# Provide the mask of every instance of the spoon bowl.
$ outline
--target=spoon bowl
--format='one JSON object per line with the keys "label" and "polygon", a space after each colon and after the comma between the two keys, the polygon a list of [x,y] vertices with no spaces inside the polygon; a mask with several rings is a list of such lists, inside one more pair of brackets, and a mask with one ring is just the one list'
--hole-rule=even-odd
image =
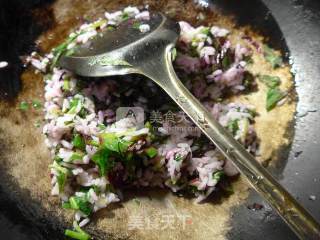
{"label": "spoon bowl", "polygon": [[178,40],[180,29],[179,24],[170,20],[160,13],[151,14],[149,23],[150,31],[142,33],[137,27],[133,27],[133,22],[123,21],[117,28],[105,30],[92,41],[87,44],[82,45],[76,48],[74,52],[71,56],[62,56],[59,62],[59,65],[81,76],[96,77],[118,75],[123,75],[133,73],[143,74],[141,71],[148,62],[153,61],[155,56],[161,56],[165,48],[169,45],[173,45]]}

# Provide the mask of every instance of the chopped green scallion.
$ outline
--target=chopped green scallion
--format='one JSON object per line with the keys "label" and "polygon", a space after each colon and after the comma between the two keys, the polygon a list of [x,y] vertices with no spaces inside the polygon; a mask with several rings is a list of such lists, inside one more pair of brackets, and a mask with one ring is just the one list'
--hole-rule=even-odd
{"label": "chopped green scallion", "polygon": [[176,154],[174,158],[174,160],[179,162],[180,161],[184,158],[179,154]]}
{"label": "chopped green scallion", "polygon": [[218,181],[226,174],[221,170],[219,171],[218,171],[214,173],[213,173],[212,177],[214,177],[212,178]]}
{"label": "chopped green scallion", "polygon": [[145,152],[149,158],[155,158],[153,157],[157,156],[158,152],[156,148],[152,147],[150,147],[146,149]]}
{"label": "chopped green scallion", "polygon": [[85,154],[81,152],[74,152],[71,156],[69,160],[70,161],[82,160],[82,158],[83,158]]}
{"label": "chopped green scallion", "polygon": [[41,109],[42,106],[41,101],[37,100],[32,100],[32,104],[33,108],[37,110],[40,109]]}
{"label": "chopped green scallion", "polygon": [[238,122],[239,120],[237,119],[236,119],[229,121],[229,122],[227,126],[228,130],[234,135],[236,135],[237,131],[239,130],[239,126]]}
{"label": "chopped green scallion", "polygon": [[62,89],[66,91],[69,91],[70,89],[70,79],[66,78],[65,78],[63,82],[63,84]]}
{"label": "chopped green scallion", "polygon": [[21,103],[20,101],[19,109],[23,111],[25,111],[29,109],[29,105],[26,101],[22,101]]}
{"label": "chopped green scallion", "polygon": [[79,134],[75,134],[73,139],[72,142],[73,146],[79,149],[84,150],[85,148],[85,144],[86,146],[84,138]]}

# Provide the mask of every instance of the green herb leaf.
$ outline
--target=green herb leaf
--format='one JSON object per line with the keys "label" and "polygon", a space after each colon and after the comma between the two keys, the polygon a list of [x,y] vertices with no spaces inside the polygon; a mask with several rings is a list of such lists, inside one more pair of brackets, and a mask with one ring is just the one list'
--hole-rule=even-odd
{"label": "green herb leaf", "polygon": [[78,152],[74,152],[71,156],[69,160],[70,161],[82,160],[82,158],[83,158],[85,154],[82,152],[76,151]]}
{"label": "green herb leaf", "polygon": [[69,78],[65,78],[63,82],[62,90],[63,89],[65,91],[69,91],[70,89],[70,79]]}
{"label": "green herb leaf", "polygon": [[276,104],[286,96],[286,93],[282,92],[279,88],[270,88],[267,93],[266,106],[267,111],[271,111],[276,105]]}
{"label": "green herb leaf", "polygon": [[63,167],[58,163],[56,159],[55,160],[53,163],[54,164],[49,165],[49,168],[52,168],[56,170],[65,173],[63,174],[68,174],[69,170],[67,168]]}
{"label": "green herb leaf", "polygon": [[106,129],[106,126],[103,124],[99,124],[97,125],[99,129],[100,131],[101,129],[101,131]]}
{"label": "green herb leaf", "polygon": [[86,196],[81,197],[75,196],[73,196],[69,198],[69,201],[71,209],[78,210],[79,210],[87,216],[89,216],[92,212],[93,209],[91,203],[87,200]]}
{"label": "green herb leaf", "polygon": [[60,165],[55,161],[54,161],[52,165],[48,166],[51,168],[54,168],[57,172],[57,180],[59,188],[59,192],[62,192],[64,188],[65,184],[66,183],[69,172],[69,170],[68,169],[63,167]]}
{"label": "green herb leaf", "polygon": [[42,106],[41,101],[37,100],[32,100],[32,104],[33,108],[37,110],[41,108]]}
{"label": "green herb leaf", "polygon": [[227,127],[228,129],[232,134],[234,137],[239,129],[239,126],[238,121],[239,121],[238,119],[234,119],[234,120],[229,121]]}
{"label": "green herb leaf", "polygon": [[21,103],[20,101],[19,109],[23,111],[25,111],[29,109],[29,105],[26,101],[22,101]]}
{"label": "green herb leaf", "polygon": [[123,13],[122,18],[123,22],[124,21],[129,19],[129,17],[128,13]]}
{"label": "green herb leaf", "polygon": [[68,50],[68,45],[74,41],[82,32],[75,34],[71,37],[70,37],[64,42],[55,48],[53,50],[54,57],[51,64],[50,69],[52,70],[57,64],[57,63],[62,55]]}
{"label": "green herb leaf", "polygon": [[58,172],[57,179],[58,184],[59,188],[59,192],[63,192],[64,187],[67,179],[67,174],[66,174],[62,172]]}
{"label": "green herb leaf", "polygon": [[71,204],[68,202],[63,202],[62,204],[62,208],[65,209],[71,209]]}
{"label": "green herb leaf", "polygon": [[283,63],[283,61],[281,57],[277,55],[275,51],[271,48],[266,45],[265,44],[263,48],[264,52],[264,54],[263,52],[265,58],[271,65],[274,68],[280,67]]}
{"label": "green herb leaf", "polygon": [[85,144],[86,146],[84,138],[79,134],[75,134],[73,139],[72,142],[73,146],[79,149],[84,150],[85,148]]}
{"label": "green herb leaf", "polygon": [[70,102],[70,108],[68,112],[66,113],[71,114],[75,114],[78,107],[78,104],[82,104],[81,103],[79,98],[73,98]]}
{"label": "green herb leaf", "polygon": [[155,158],[153,157],[157,156],[158,152],[156,148],[152,147],[148,147],[150,148],[145,149],[145,152],[149,158]]}
{"label": "green herb leaf", "polygon": [[218,171],[214,173],[213,173],[212,177],[214,177],[212,178],[218,181],[226,174],[221,170],[219,171]]}
{"label": "green herb leaf", "polygon": [[179,162],[180,161],[182,160],[182,156],[180,154],[176,154],[174,158],[174,160]]}
{"label": "green herb leaf", "polygon": [[79,207],[79,210],[84,213],[84,214],[88,216],[92,213],[93,209],[93,208],[90,202],[83,198],[80,198],[78,203]]}
{"label": "green herb leaf", "polygon": [[102,175],[103,177],[106,173],[107,172],[111,170],[114,165],[114,161],[110,158],[109,159],[110,153],[108,149],[100,149],[93,155],[91,159],[98,165],[101,177]]}
{"label": "green herb leaf", "polygon": [[101,137],[103,140],[103,147],[104,147],[114,152],[121,154],[127,151],[128,147],[133,143],[120,138],[115,135],[116,134],[110,133],[105,133],[101,135]]}
{"label": "green herb leaf", "polygon": [[92,140],[90,140],[86,142],[88,143],[86,144],[91,145],[97,147],[101,146],[100,145],[98,141]]}
{"label": "green herb leaf", "polygon": [[264,75],[260,75],[259,78],[264,84],[270,88],[274,88],[280,85],[281,81],[281,79],[277,76]]}
{"label": "green herb leaf", "polygon": [[208,27],[204,27],[201,31],[202,34],[208,35],[210,31],[210,28]]}
{"label": "green herb leaf", "polygon": [[71,208],[77,210],[79,209],[79,207],[75,197],[70,197],[69,201],[70,205]]}

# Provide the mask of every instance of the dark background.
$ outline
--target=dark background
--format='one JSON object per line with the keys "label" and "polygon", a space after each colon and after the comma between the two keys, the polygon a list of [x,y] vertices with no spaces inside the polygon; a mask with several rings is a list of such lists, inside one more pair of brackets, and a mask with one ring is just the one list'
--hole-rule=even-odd
{"label": "dark background", "polygon": [[[212,3],[219,5],[223,2],[232,11],[237,7],[243,23],[250,23],[257,26],[263,32],[271,37],[271,43],[274,47],[282,49],[284,53],[290,53],[294,62],[293,67],[296,71],[295,77],[299,102],[297,112],[294,141],[287,162],[276,169],[270,169],[274,174],[305,207],[312,212],[315,217],[320,221],[320,158],[320,152],[318,136],[320,135],[320,39],[320,0],[264,0],[265,5],[261,5],[260,1],[250,0],[224,1],[220,0]],[[52,1],[48,0],[0,0],[0,61],[9,61],[9,67],[0,70],[0,98],[7,98],[13,97],[19,92],[20,86],[19,78],[23,69],[20,56],[25,55],[36,49],[34,42],[38,35],[49,26],[33,17],[31,10],[44,7]],[[291,240],[296,238],[279,218],[256,193],[252,192],[247,204],[261,203],[267,207],[262,211],[252,212],[244,205],[233,210],[232,230],[228,235],[230,239],[272,239]],[[54,233],[55,226],[41,225],[36,225],[21,210],[18,204],[9,197],[7,188],[2,183],[0,174],[0,239],[16,240],[51,239],[61,239],[61,233]],[[317,197],[316,201],[309,201],[310,194]],[[256,14],[246,14],[256,10]],[[266,10],[266,5],[271,11]]]}

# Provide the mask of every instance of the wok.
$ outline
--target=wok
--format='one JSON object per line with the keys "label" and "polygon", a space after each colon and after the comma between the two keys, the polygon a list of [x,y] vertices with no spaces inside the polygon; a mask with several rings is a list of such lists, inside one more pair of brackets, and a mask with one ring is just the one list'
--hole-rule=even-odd
{"label": "wok", "polygon": [[[318,200],[312,201],[308,199],[311,194],[320,197],[318,188],[320,163],[317,158],[320,152],[317,137],[320,133],[319,114],[320,98],[318,97],[320,92],[320,68],[318,64],[320,57],[320,42],[318,38],[320,34],[320,5],[318,1],[286,0],[281,1],[269,0],[262,1],[254,0],[230,1],[212,1],[209,6],[221,8],[227,14],[234,14],[239,25],[250,25],[257,31],[268,38],[269,45],[282,51],[293,64],[298,99],[297,112],[295,122],[292,126],[294,130],[292,144],[290,149],[282,149],[281,161],[269,169],[289,191],[320,221],[320,214]],[[28,116],[20,115],[15,117],[14,108],[17,95],[22,93],[27,88],[35,89],[31,96],[38,96],[42,93],[39,81],[40,75],[37,80],[20,82],[21,74],[27,79],[20,57],[29,53],[36,48],[35,40],[45,31],[55,27],[59,22],[59,13],[53,12],[51,6],[55,1],[35,0],[24,1],[13,0],[0,2],[0,52],[1,59],[6,59],[9,63],[8,68],[0,70],[2,105],[0,113],[0,122],[8,121],[8,117],[18,125],[23,125],[29,131],[39,131],[30,128],[24,121]],[[1,140],[0,155],[0,170],[1,174],[0,191],[0,232],[3,237],[9,239],[63,239],[63,230],[68,226],[66,221],[62,220],[42,206],[40,202],[34,200],[31,192],[14,180],[7,168],[11,167],[4,158],[7,151],[14,152],[19,143],[21,148],[29,147],[43,140],[35,138],[24,139],[24,131],[18,132],[13,129],[15,141],[10,144],[5,139],[4,129],[0,129]],[[248,199],[242,204],[233,208],[231,212],[231,227],[226,234],[228,239],[258,239],[262,237],[266,239],[297,239],[294,235],[282,221],[255,192],[251,191]],[[254,211],[248,210],[247,206],[258,202],[266,207],[260,211]],[[67,12],[74,6],[80,8],[84,1],[73,1],[72,5],[65,5],[62,11]],[[34,166],[34,170],[42,177],[42,172],[46,172],[46,163],[40,166]],[[61,39],[65,36],[66,27],[61,33]],[[105,236],[96,232],[97,239]],[[207,5],[207,1],[199,1],[203,5]],[[86,1],[86,4],[93,4],[94,1]],[[41,113],[36,113],[36,117],[41,118]],[[110,236],[119,240],[121,236]],[[71,27],[76,22],[68,22]],[[44,48],[51,48],[43,43]],[[45,178],[38,181],[49,181]],[[126,1],[119,1],[120,5]],[[59,209],[57,204],[54,209]],[[18,148],[15,154],[19,154]]]}

